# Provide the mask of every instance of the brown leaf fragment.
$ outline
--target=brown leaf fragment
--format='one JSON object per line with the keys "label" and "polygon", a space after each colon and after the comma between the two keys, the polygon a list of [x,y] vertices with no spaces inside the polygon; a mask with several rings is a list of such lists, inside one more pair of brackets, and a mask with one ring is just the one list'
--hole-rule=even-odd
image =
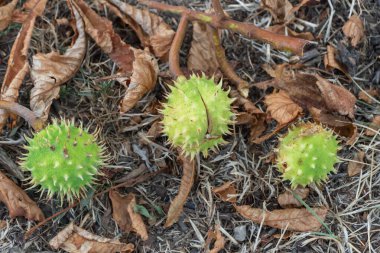
{"label": "brown leaf fragment", "polygon": [[350,177],[354,176],[360,173],[364,167],[365,165],[363,161],[364,161],[365,153],[361,150],[356,153],[355,154],[353,160],[348,162],[348,168],[347,172]]}
{"label": "brown leaf fragment", "polygon": [[[30,2],[31,10],[21,28],[13,45],[8,62],[8,66],[4,78],[0,93],[0,100],[11,102],[16,102],[18,98],[21,85],[25,76],[29,70],[29,65],[27,59],[30,41],[35,21],[38,15],[41,15],[45,7],[47,0],[42,0],[38,1],[29,1],[24,4],[26,5]],[[4,110],[0,110],[0,131],[2,130],[9,117],[11,123],[10,128],[16,123],[17,116]]]}
{"label": "brown leaf fragment", "polygon": [[[322,225],[314,215],[309,212],[306,208],[295,208],[267,211],[257,208],[253,208],[247,205],[241,206],[235,206],[237,212],[245,218],[259,224],[263,223],[263,224],[274,228],[283,229],[287,228],[287,231],[296,231],[303,232],[318,231]],[[314,212],[318,215],[321,220],[324,221],[328,211],[328,209],[324,207],[319,208],[312,208]]]}
{"label": "brown leaf fragment", "polygon": [[172,202],[169,209],[166,222],[164,226],[166,228],[171,226],[178,220],[181,213],[182,213],[183,207],[185,203],[190,192],[194,182],[195,170],[195,160],[182,155],[178,158],[181,160],[183,167],[183,175],[181,180],[181,184],[177,195]]}
{"label": "brown leaf fragment", "polygon": [[350,18],[344,25],[342,29],[343,32],[345,36],[351,39],[351,44],[354,48],[355,47],[362,41],[365,35],[364,32],[364,26],[362,20],[356,15],[354,15],[350,17]]}
{"label": "brown leaf fragment", "polygon": [[[210,253],[217,253],[222,250],[224,249],[225,241],[225,239],[222,235],[220,231],[220,225],[218,224],[216,225],[215,226],[215,230],[213,231],[210,229],[207,234],[207,239],[205,243],[205,252]],[[215,240],[213,248],[211,250],[210,247],[211,243],[214,239],[214,242]]]}
{"label": "brown leaf fragment", "polygon": [[302,113],[302,108],[291,99],[287,93],[283,91],[278,91],[280,92],[270,94],[266,96],[264,101],[267,106],[267,110],[274,119],[280,124],[285,124],[293,120],[301,113]]}
{"label": "brown leaf fragment", "polygon": [[230,181],[232,182],[227,182],[220,186],[212,188],[212,192],[215,194],[222,200],[228,202],[232,203],[236,203],[237,199],[237,196],[236,198],[237,191],[235,187],[234,182]]}
{"label": "brown leaf fragment", "polygon": [[11,22],[12,21],[12,17],[13,11],[15,8],[17,4],[18,0],[12,0],[12,1],[7,4],[8,5],[2,6],[0,8],[0,31],[2,31],[6,29]]}
{"label": "brown leaf fragment", "polygon": [[70,223],[67,227],[62,230],[53,238],[49,241],[49,245],[55,250],[62,249],[70,253],[114,253],[118,252],[125,253],[130,253],[134,251],[134,245],[129,243],[120,243],[118,240],[101,237],[91,233],[77,226],[72,223]]}
{"label": "brown leaf fragment", "polygon": [[293,7],[292,4],[287,0],[262,0],[261,3],[262,7],[270,12],[273,18],[275,23],[281,23],[285,22],[285,23],[289,22],[295,18],[294,13],[290,11],[294,8]]}
{"label": "brown leaf fragment", "polygon": [[108,193],[111,200],[113,212],[113,217],[117,224],[123,231],[128,233],[132,231],[136,232],[144,241],[148,239],[148,233],[146,227],[140,214],[135,212],[134,209],[136,205],[136,199],[134,194],[130,192],[127,196],[123,196],[116,191],[112,190]]}
{"label": "brown leaf fragment", "polygon": [[[31,91],[30,100],[30,105],[33,112],[45,122],[48,118],[51,105],[54,99],[58,98],[60,89],[60,86],[66,82],[74,76],[80,67],[86,52],[86,38],[83,21],[75,6],[74,8],[71,8],[74,17],[75,17],[76,29],[78,36],[75,36],[73,46],[66,50],[65,54],[61,55],[56,52],[51,52],[47,54],[43,54],[39,53],[33,56],[33,64],[31,70],[31,76],[34,86]],[[67,4],[71,7],[71,0],[69,0]]]}
{"label": "brown leaf fragment", "polygon": [[[278,196],[278,201],[279,205],[283,208],[288,208],[301,207],[302,205],[294,196],[292,193],[293,192],[286,191]],[[306,199],[309,194],[310,191],[309,188],[308,188],[299,187],[294,190],[294,193],[298,195],[301,199]]]}
{"label": "brown leaf fragment", "polygon": [[380,128],[380,115],[378,115],[374,117],[368,129],[366,129],[365,134],[367,136],[375,136],[378,132]]}
{"label": "brown leaf fragment", "polygon": [[379,91],[380,90],[371,88],[372,89],[370,89],[363,91],[361,90],[358,95],[358,97],[359,99],[364,101],[368,103],[369,104],[371,104],[375,101],[370,97],[379,97],[380,95]]}
{"label": "brown leaf fragment", "polygon": [[9,216],[12,218],[22,216],[30,220],[41,221],[45,218],[41,210],[33,200],[31,200],[27,194],[11,180],[4,175],[4,174],[0,172],[0,202],[3,202],[6,206],[9,212]]}
{"label": "brown leaf fragment", "polygon": [[171,44],[174,37],[175,33],[171,28],[162,18],[146,9],[139,9],[132,5],[126,3],[119,0],[102,0],[110,9],[135,31],[140,40],[144,45],[146,47],[150,47],[152,51],[155,56],[161,59],[167,59]]}
{"label": "brown leaf fragment", "polygon": [[324,64],[326,69],[329,70],[337,69],[344,73],[345,75],[349,77],[348,71],[346,67],[337,60],[337,52],[336,48],[330,45],[327,45],[327,52],[325,56],[324,57]]}

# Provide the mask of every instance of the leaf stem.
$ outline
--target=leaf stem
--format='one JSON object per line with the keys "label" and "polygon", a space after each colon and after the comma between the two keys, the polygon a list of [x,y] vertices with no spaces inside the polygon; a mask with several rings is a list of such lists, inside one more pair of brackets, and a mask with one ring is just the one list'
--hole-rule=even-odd
{"label": "leaf stem", "polygon": [[184,38],[185,37],[188,24],[188,18],[186,14],[185,14],[181,16],[180,22],[178,26],[177,31],[174,38],[172,42],[172,45],[169,52],[169,66],[170,70],[176,77],[184,75],[180,67],[180,63],[179,54]]}

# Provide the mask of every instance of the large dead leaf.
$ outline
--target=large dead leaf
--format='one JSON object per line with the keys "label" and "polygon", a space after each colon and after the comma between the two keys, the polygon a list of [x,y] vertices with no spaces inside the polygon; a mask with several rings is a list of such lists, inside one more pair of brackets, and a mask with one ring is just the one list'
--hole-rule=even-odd
{"label": "large dead leaf", "polygon": [[219,64],[217,60],[214,46],[214,42],[211,39],[210,35],[212,32],[209,26],[205,24],[194,21],[193,24],[193,33],[191,45],[187,62],[187,66],[189,70],[199,70],[211,75],[215,73],[219,69]]}
{"label": "large dead leaf", "polygon": [[[33,56],[33,64],[31,70],[31,75],[34,85],[31,91],[30,100],[30,105],[33,112],[44,121],[46,121],[49,115],[50,108],[52,101],[59,96],[60,86],[66,82],[74,76],[80,67],[86,52],[86,38],[83,21],[75,6],[72,10],[73,15],[75,18],[77,36],[75,36],[73,46],[66,50],[65,54],[61,56],[58,52],[53,52],[46,54],[39,53]],[[68,1],[69,6],[71,7],[71,1]]]}
{"label": "large dead leaf", "polygon": [[113,217],[117,224],[123,231],[128,233],[132,231],[136,232],[144,241],[148,239],[148,233],[146,227],[140,214],[135,212],[134,209],[136,205],[136,199],[134,194],[130,193],[126,196],[122,196],[116,191],[111,190],[109,193],[109,196],[111,200],[113,212]]}
{"label": "large dead leaf", "polygon": [[[218,224],[219,225],[215,225],[215,230],[213,231],[210,229],[207,234],[207,239],[205,243],[205,252],[210,253],[217,253],[222,250],[224,249],[225,242],[225,238],[222,235],[220,231],[220,225]],[[210,244],[211,246],[212,241],[214,241],[214,245],[212,249],[210,249]]]}
{"label": "large dead leaf", "polygon": [[222,185],[218,187],[213,188],[212,191],[215,194],[222,200],[225,201],[232,203],[236,203],[237,199],[236,195],[237,193],[237,191],[235,187],[234,182],[227,182]]}
{"label": "large dead leaf", "polygon": [[[294,196],[292,192],[286,191],[278,196],[278,201],[279,205],[283,208],[290,208],[297,207],[301,207],[302,205]],[[294,190],[294,193],[298,195],[301,199],[305,199],[309,194],[310,191],[309,188],[307,188],[299,187]]]}
{"label": "large dead leaf", "polygon": [[380,128],[380,115],[378,115],[374,117],[368,129],[366,129],[365,134],[365,135],[369,136],[373,136],[377,134]]}
{"label": "large dead leaf", "polygon": [[[120,112],[125,112],[132,108],[146,93],[155,87],[158,71],[158,65],[156,59],[147,51],[134,48],[122,41],[119,35],[114,32],[111,22],[95,13],[83,0],[74,0],[73,3],[78,7],[80,14],[84,20],[86,33],[88,33],[101,49],[117,64],[120,69],[119,73],[123,76],[131,76],[130,85],[120,107]],[[127,85],[127,82],[123,79],[122,83]]]}
{"label": "large dead leaf", "polygon": [[49,242],[50,246],[55,250],[62,249],[70,253],[114,253],[118,252],[125,253],[130,253],[134,251],[134,244],[129,244],[121,243],[117,240],[101,237],[91,233],[71,223],[61,231],[53,238]]}
{"label": "large dead leaf", "polygon": [[281,22],[286,22],[286,23],[294,19],[294,13],[290,11],[294,8],[293,7],[292,4],[287,0],[262,0],[261,3],[262,7],[269,11],[271,14],[276,24],[277,23]]}
{"label": "large dead leaf", "polygon": [[[0,93],[0,100],[3,100],[15,103],[19,95],[19,89],[25,76],[29,70],[29,65],[27,60],[27,56],[31,37],[35,21],[38,15],[41,15],[45,7],[47,0],[30,0],[24,4],[24,8],[30,11],[25,22],[24,22],[14,43],[11,51],[6,72]],[[10,117],[11,121],[11,128],[15,123],[17,116],[10,113],[4,110],[0,110],[0,132]]]}
{"label": "large dead leaf", "polygon": [[0,31],[2,31],[7,28],[11,21],[12,21],[12,17],[13,11],[15,8],[17,4],[18,0],[12,0],[11,2],[4,6],[0,7]]}
{"label": "large dead leaf", "polygon": [[23,216],[29,220],[41,221],[45,218],[41,210],[34,201],[30,199],[26,193],[11,180],[4,175],[0,171],[0,202],[3,202],[6,206],[9,212],[9,216],[12,218],[20,216]]}
{"label": "large dead leaf", "polygon": [[270,94],[266,96],[264,101],[267,106],[267,110],[274,119],[280,124],[285,124],[293,120],[301,113],[302,113],[302,108],[291,99],[287,93],[283,91],[278,91],[280,92]]}
{"label": "large dead leaf", "polygon": [[342,29],[345,36],[351,39],[351,44],[354,48],[355,47],[362,41],[365,35],[364,32],[364,26],[362,20],[356,15],[354,15],[350,17],[350,18],[344,25]]}
{"label": "large dead leaf", "polygon": [[171,43],[174,37],[175,33],[168,24],[164,22],[162,18],[146,9],[139,9],[134,6],[128,4],[119,0],[101,0],[101,2],[106,3],[113,12],[121,18],[124,22],[132,27],[136,33],[143,45],[151,48],[154,55],[162,59],[166,59],[168,55],[170,49]]}
{"label": "large dead leaf", "polygon": [[178,158],[181,160],[183,167],[183,175],[181,180],[181,184],[177,195],[174,199],[171,204],[167,215],[167,219],[165,225],[166,228],[171,226],[178,220],[180,215],[182,212],[184,203],[185,203],[190,192],[194,181],[195,171],[195,160],[182,155]]}
{"label": "large dead leaf", "polygon": [[348,163],[348,168],[347,172],[350,177],[358,174],[361,172],[365,165],[363,161],[364,161],[365,153],[362,151],[358,151],[360,152],[355,153],[353,160]]}
{"label": "large dead leaf", "polygon": [[[259,224],[263,223],[265,225],[276,228],[281,229],[285,229],[285,228],[289,231],[297,231],[301,232],[318,231],[322,225],[314,215],[309,212],[305,207],[300,209],[296,208],[267,211],[257,208],[253,208],[247,205],[242,206],[235,206],[237,212],[245,218]],[[314,212],[318,215],[321,220],[324,221],[329,209],[322,207],[320,208],[312,208]]]}

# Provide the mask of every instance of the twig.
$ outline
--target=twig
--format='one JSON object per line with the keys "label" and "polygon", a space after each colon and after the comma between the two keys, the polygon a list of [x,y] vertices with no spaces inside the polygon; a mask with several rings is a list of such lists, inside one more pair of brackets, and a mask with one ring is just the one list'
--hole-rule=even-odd
{"label": "twig", "polygon": [[34,112],[33,112],[27,108],[15,102],[11,102],[2,100],[0,100],[0,109],[2,109],[6,110],[23,118],[30,124],[35,131],[38,131],[42,129],[44,124],[42,120],[35,116]]}
{"label": "twig", "polygon": [[186,14],[188,19],[192,21],[199,21],[210,25],[217,29],[226,29],[240,34],[247,38],[262,41],[271,44],[275,48],[281,50],[290,51],[298,55],[303,55],[303,49],[310,42],[306,40],[277,34],[257,27],[253,24],[236,21],[226,17],[222,20],[217,14],[210,14],[192,10],[186,8],[181,6],[174,6],[158,2],[147,0],[139,0],[139,2],[155,9],[181,15]]}
{"label": "twig", "polygon": [[179,58],[179,53],[185,36],[188,24],[188,18],[186,14],[185,14],[181,16],[181,19],[177,29],[177,31],[174,38],[172,42],[172,45],[169,52],[169,66],[171,71],[176,77],[184,75],[180,67]]}

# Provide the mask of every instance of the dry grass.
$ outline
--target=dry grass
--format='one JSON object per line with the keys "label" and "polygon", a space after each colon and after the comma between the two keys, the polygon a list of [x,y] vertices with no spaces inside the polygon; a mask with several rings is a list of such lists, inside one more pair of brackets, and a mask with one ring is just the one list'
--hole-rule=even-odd
{"label": "dry grass", "polygon": [[[85,60],[75,78],[62,87],[60,100],[54,104],[51,117],[75,118],[77,122],[82,122],[93,130],[98,127],[112,158],[109,165],[103,170],[111,179],[101,178],[98,190],[107,189],[111,184],[142,165],[153,170],[166,165],[170,171],[132,188],[125,188],[124,192],[136,192],[141,204],[157,216],[149,226],[150,240],[143,242],[133,234],[123,234],[117,227],[112,219],[111,205],[107,196],[83,200],[81,204],[44,226],[30,240],[24,241],[22,235],[33,224],[21,218],[10,221],[4,206],[0,204],[0,218],[7,221],[7,228],[0,230],[0,252],[42,252],[50,250],[47,242],[71,221],[99,235],[135,243],[139,252],[202,252],[207,231],[216,224],[221,224],[223,234],[227,239],[225,252],[380,252],[380,162],[379,133],[370,139],[363,134],[373,116],[380,113],[380,103],[378,99],[371,105],[358,100],[355,124],[358,128],[358,140],[351,146],[346,146],[339,153],[342,161],[337,167],[337,173],[331,176],[328,183],[320,187],[312,187],[310,196],[304,201],[310,206],[327,206],[331,209],[325,222],[332,234],[322,227],[321,233],[289,233],[250,222],[237,215],[230,204],[222,202],[213,196],[211,189],[227,181],[235,181],[239,193],[237,202],[270,210],[279,208],[276,197],[290,186],[281,180],[274,166],[267,162],[278,142],[275,137],[258,146],[247,143],[248,132],[245,127],[236,127],[233,135],[227,137],[228,144],[222,147],[220,152],[207,158],[200,157],[197,177],[192,191],[179,222],[169,229],[162,229],[165,219],[154,211],[156,205],[166,209],[178,190],[181,171],[177,164],[175,153],[169,149],[162,137],[147,145],[141,138],[158,115],[144,112],[147,107],[161,99],[164,91],[166,78],[160,78],[157,88],[140,101],[132,111],[121,117],[118,112],[118,104],[126,89],[113,81],[97,81],[102,77],[112,75],[116,72],[116,65],[90,40]],[[380,33],[379,28],[380,6],[373,1],[339,1],[327,0],[328,4],[308,8],[307,20],[297,20],[296,25],[321,36],[321,42],[317,48],[322,55],[326,51],[324,42],[336,44],[342,39],[341,27],[352,11],[360,13],[366,21],[367,39],[364,46],[359,51],[358,71],[350,84],[338,73],[326,73],[326,77],[339,84],[343,85],[357,95],[359,91],[379,84],[372,80],[380,65],[374,50],[376,43],[379,50]],[[239,75],[253,83],[269,78],[261,69],[260,64],[288,62],[291,56],[286,53],[273,50],[267,46],[224,31],[224,45],[229,59],[235,63]],[[68,27],[56,27],[54,18],[69,17],[64,1],[49,1],[43,20],[38,20],[31,45],[32,52],[62,51],[71,43],[66,34]],[[261,11],[257,2],[244,0],[224,1],[225,10],[236,20],[253,22],[262,27],[268,26],[271,20],[270,14]],[[23,142],[17,141],[30,131],[24,122],[20,121],[16,129],[0,137],[1,145],[15,161],[21,155]],[[10,49],[20,26],[14,25],[0,34],[0,79],[4,75]],[[359,176],[347,177],[347,164],[358,149],[366,153],[365,167]],[[126,41],[137,47],[138,43],[132,31],[109,13],[97,10],[114,21],[114,27]],[[62,208],[57,201],[43,198],[37,202],[47,217]],[[204,1],[168,1],[177,5],[183,2],[186,6],[203,10],[206,8]],[[21,91],[21,103],[27,105],[31,82],[28,77]],[[262,99],[266,93],[253,88],[250,95],[259,107],[263,107]],[[235,240],[234,229],[239,228],[246,231],[246,240],[240,241]],[[319,20],[329,3],[335,8],[323,23]],[[323,67],[321,57],[317,57],[310,65],[316,68]],[[174,27],[179,20],[164,14],[165,19]],[[182,56],[186,55],[190,38],[190,33],[184,44]],[[30,196],[38,200],[38,193],[28,190]],[[162,64],[160,70],[167,71],[167,64]]]}

